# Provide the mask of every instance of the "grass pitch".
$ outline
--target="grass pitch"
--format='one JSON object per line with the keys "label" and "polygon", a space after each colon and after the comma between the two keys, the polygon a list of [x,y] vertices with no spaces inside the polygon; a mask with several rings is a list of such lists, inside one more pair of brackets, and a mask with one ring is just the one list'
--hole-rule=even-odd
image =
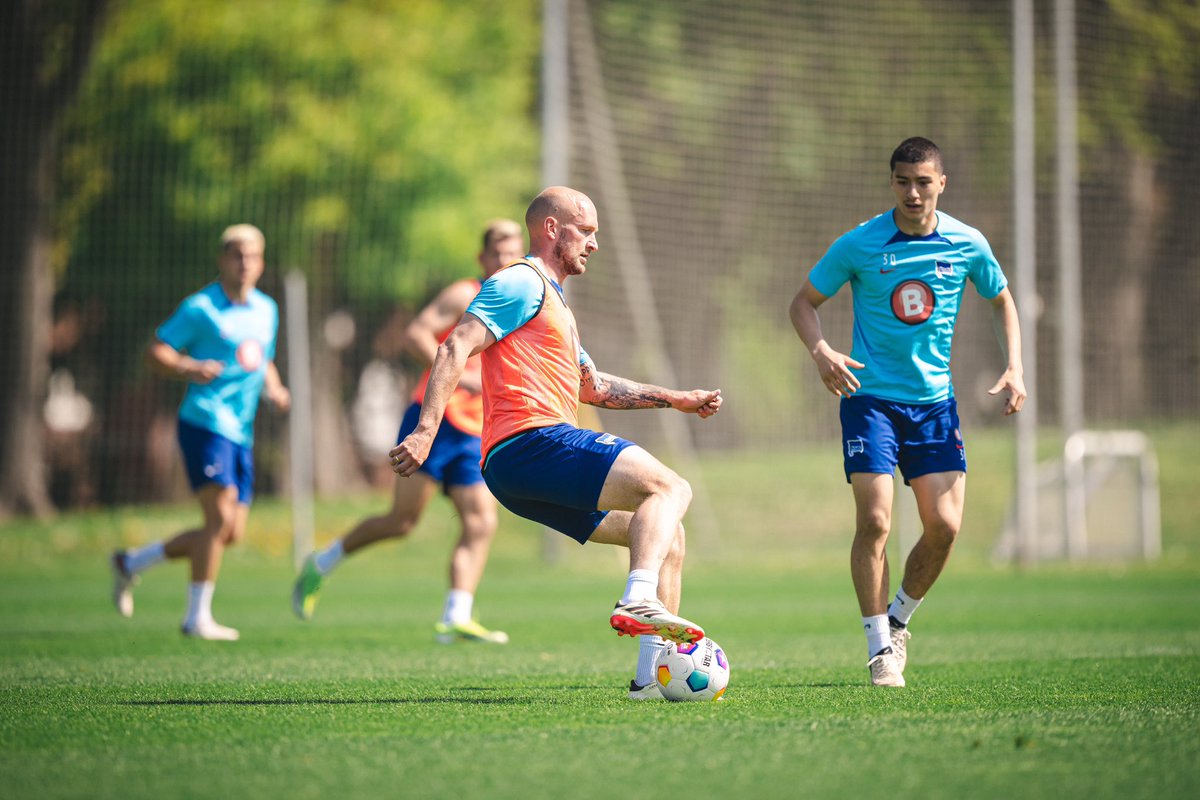
{"label": "grass pitch", "polygon": [[[995,529],[984,530],[979,510],[1000,507],[982,459],[968,491],[968,522],[959,551],[913,622],[906,690],[876,690],[867,685],[866,654],[846,565],[847,533],[836,528],[851,506],[844,486],[824,485],[803,457],[762,472],[803,476],[794,492],[776,489],[783,515],[772,519],[767,490],[714,479],[723,537],[719,554],[693,543],[685,580],[684,612],[703,623],[729,654],[733,677],[725,700],[716,704],[633,703],[624,697],[637,646],[607,629],[607,615],[623,584],[625,566],[608,548],[567,546],[557,567],[543,565],[541,532],[506,515],[477,605],[483,623],[509,631],[513,642],[505,647],[437,645],[431,628],[440,613],[454,520],[439,502],[409,543],[383,545],[346,561],[332,579],[310,624],[291,617],[286,510],[267,502],[255,507],[247,547],[228,552],[215,603],[217,619],[241,629],[243,640],[233,644],[187,641],[177,633],[187,578],[183,564],[162,565],[143,576],[133,620],[120,619],[110,607],[106,550],[159,537],[194,521],[194,509],[119,510],[64,518],[50,525],[12,523],[0,529],[0,783],[4,798],[280,797],[611,798],[679,793],[754,798],[879,796],[902,797],[1191,798],[1200,782],[1200,552],[1194,525],[1199,492],[1172,492],[1164,561],[1154,566],[1044,567],[1025,573],[987,561]],[[383,503],[378,496],[319,507],[322,542]],[[1164,492],[1184,477],[1164,459]]]}
{"label": "grass pitch", "polygon": [[145,576],[133,620],[121,620],[109,607],[103,565],[79,560],[31,573],[5,565],[0,586],[1,770],[5,797],[624,797],[630,792],[709,786],[709,792],[739,790],[751,797],[868,796],[885,784],[891,796],[976,797],[1192,797],[1200,776],[1200,636],[1194,623],[1200,582],[1190,570],[1039,572],[951,571],[914,621],[907,690],[879,691],[866,685],[865,656],[847,578],[831,570],[798,572],[765,566],[728,572],[708,567],[690,572],[687,608],[727,650],[734,670],[727,698],[718,704],[633,703],[623,698],[637,647],[607,630],[606,613],[621,584],[618,568],[540,570],[499,558],[479,599],[485,622],[508,630],[514,641],[506,647],[436,645],[431,632],[442,597],[440,574],[445,548],[431,542],[361,557],[336,574],[311,624],[290,618],[288,566],[254,553],[230,558],[215,601],[219,618],[242,629],[243,641],[231,644],[186,641],[175,631],[183,602],[184,569],[171,564]]}

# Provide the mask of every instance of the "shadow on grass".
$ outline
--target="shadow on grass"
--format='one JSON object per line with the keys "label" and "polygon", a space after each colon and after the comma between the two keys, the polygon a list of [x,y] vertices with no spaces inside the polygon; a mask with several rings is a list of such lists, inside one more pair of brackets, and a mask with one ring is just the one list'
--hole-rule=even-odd
{"label": "shadow on grass", "polygon": [[780,687],[787,688],[814,689],[824,689],[835,688],[839,689],[848,688],[868,688],[870,684],[863,681],[849,681],[803,682],[779,684]]}
{"label": "shadow on grass", "polygon": [[[176,706],[293,706],[316,705],[367,705],[380,704],[385,705],[428,704],[506,705],[527,704],[535,702],[533,698],[467,696],[455,694],[451,695],[398,698],[394,697],[364,698],[359,699],[318,697],[312,698],[172,698],[117,701],[114,705],[153,707]],[[457,691],[468,692],[479,692],[492,691],[487,689],[464,688]]]}
{"label": "shadow on grass", "polygon": [[480,705],[495,704],[527,704],[532,701],[507,698],[422,697],[424,698],[391,698],[345,699],[320,698],[304,699],[168,699],[123,701],[115,704],[129,706],[295,706],[314,705],[435,704],[439,703]]}

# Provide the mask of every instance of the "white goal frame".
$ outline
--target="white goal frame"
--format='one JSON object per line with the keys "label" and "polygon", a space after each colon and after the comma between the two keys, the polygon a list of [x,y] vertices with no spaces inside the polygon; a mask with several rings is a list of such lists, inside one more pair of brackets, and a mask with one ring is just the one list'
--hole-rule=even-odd
{"label": "white goal frame", "polygon": [[1095,551],[1090,542],[1087,511],[1090,501],[1100,489],[1114,463],[1120,460],[1135,461],[1137,549],[1141,557],[1148,561],[1158,559],[1162,554],[1160,493],[1158,463],[1151,440],[1143,432],[1131,430],[1083,430],[1070,435],[1064,443],[1062,459],[1040,463],[1033,476],[1038,501],[1036,513],[1042,523],[1032,543],[1023,536],[1015,501],[1007,515],[993,557],[998,561],[1011,561],[1019,555],[1021,564],[1063,558],[1075,563],[1106,555]]}
{"label": "white goal frame", "polygon": [[1138,461],[1138,493],[1141,554],[1145,560],[1154,560],[1161,556],[1161,517],[1157,459],[1149,438],[1141,431],[1125,430],[1104,431],[1084,430],[1072,434],[1065,442],[1062,461],[1063,471],[1064,526],[1066,550],[1069,561],[1079,561],[1087,558],[1089,549],[1087,523],[1088,476],[1087,463],[1089,458],[1126,458]]}

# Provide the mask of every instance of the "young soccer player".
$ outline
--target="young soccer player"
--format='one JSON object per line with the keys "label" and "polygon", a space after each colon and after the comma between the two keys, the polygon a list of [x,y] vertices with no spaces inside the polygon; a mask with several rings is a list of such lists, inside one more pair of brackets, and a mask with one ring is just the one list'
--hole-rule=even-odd
{"label": "young soccer player", "polygon": [[[868,643],[868,665],[873,685],[904,686],[909,620],[944,568],[961,524],[965,493],[966,460],[949,368],[952,336],[966,282],[991,303],[998,337],[1008,365],[988,393],[1005,393],[1004,415],[1019,412],[1025,400],[1018,315],[1002,271],[982,233],[936,209],[947,181],[939,148],[928,139],[917,137],[904,140],[892,154],[890,182],[896,206],[839,237],[810,272],[791,305],[791,321],[808,350],[827,389],[841,398],[844,470],[856,503],[856,532],[851,551],[851,571]],[[890,531],[894,472],[897,464],[915,496],[924,531],[907,558],[903,579],[889,607],[889,574],[885,546]],[[836,351],[824,338],[816,309],[848,282],[853,296],[854,331],[851,355]]]}
{"label": "young soccer player", "polygon": [[111,555],[114,605],[123,617],[133,616],[132,590],[138,574],[167,559],[188,559],[192,570],[182,634],[200,639],[235,641],[239,631],[215,622],[212,612],[212,599],[224,549],[242,539],[253,493],[253,424],[261,393],[282,412],[290,406],[290,397],[273,362],[278,324],[278,308],[272,299],[255,288],[264,268],[265,237],[256,227],[244,224],[228,227],[221,236],[218,279],[187,298],[157,330],[155,340],[146,351],[147,364],[160,375],[189,383],[179,412],[178,435],[187,473],[204,517],[201,526],[132,551],[119,550]]}

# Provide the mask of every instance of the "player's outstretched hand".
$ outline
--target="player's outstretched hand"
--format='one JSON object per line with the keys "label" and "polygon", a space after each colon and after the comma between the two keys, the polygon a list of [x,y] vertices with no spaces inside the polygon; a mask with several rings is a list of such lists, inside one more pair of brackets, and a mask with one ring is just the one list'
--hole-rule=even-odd
{"label": "player's outstretched hand", "polygon": [[703,418],[711,417],[719,411],[723,402],[720,389],[714,390],[694,390],[683,393],[683,398],[673,406],[678,410],[685,413],[694,413]]}
{"label": "player's outstretched hand", "polygon": [[417,471],[427,458],[432,442],[432,438],[423,436],[419,431],[415,431],[389,451],[393,472],[403,477],[409,477]]}
{"label": "player's outstretched hand", "polygon": [[1007,416],[1019,412],[1023,406],[1027,396],[1027,392],[1021,375],[1008,368],[988,392],[989,395],[996,395],[1005,390],[1008,392],[1004,406],[1003,415]]}

